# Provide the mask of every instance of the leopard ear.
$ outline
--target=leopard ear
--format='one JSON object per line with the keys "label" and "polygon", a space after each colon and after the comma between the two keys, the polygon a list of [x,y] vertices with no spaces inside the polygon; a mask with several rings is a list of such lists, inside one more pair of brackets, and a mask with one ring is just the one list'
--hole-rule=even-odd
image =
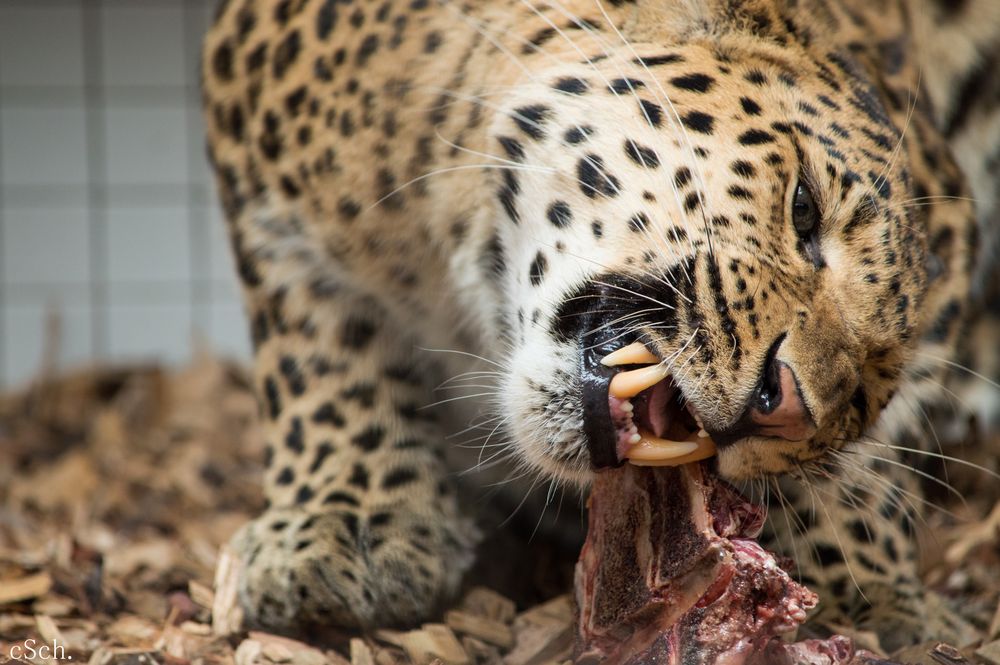
{"label": "leopard ear", "polygon": [[784,21],[772,2],[764,0],[746,0],[736,3],[731,0],[635,0],[631,14],[627,18],[623,31],[629,39],[635,42],[658,43],[670,43],[683,42],[696,37],[708,37],[731,33],[748,33],[759,37],[783,35],[787,32]]}

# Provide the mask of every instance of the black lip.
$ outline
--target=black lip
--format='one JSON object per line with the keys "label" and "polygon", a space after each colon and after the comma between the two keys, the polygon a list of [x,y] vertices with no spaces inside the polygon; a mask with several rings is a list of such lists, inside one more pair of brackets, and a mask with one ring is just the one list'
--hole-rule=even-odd
{"label": "black lip", "polygon": [[600,360],[614,349],[620,347],[621,343],[615,340],[596,347],[587,345],[585,340],[580,340],[584,350],[581,355],[580,377],[583,413],[583,432],[593,468],[598,469],[618,467],[624,462],[618,459],[617,448],[617,434],[611,418],[609,399],[609,384],[615,373],[614,369],[601,364]]}
{"label": "black lip", "polygon": [[632,276],[612,273],[600,275],[592,281],[584,284],[566,297],[553,320],[552,335],[562,342],[576,344],[580,350],[579,374],[582,397],[583,419],[583,432],[593,468],[597,470],[621,466],[624,462],[617,457],[617,432],[611,419],[608,392],[610,381],[618,369],[601,365],[601,359],[611,352],[637,340],[640,334],[628,324],[612,325],[608,322],[626,321],[637,311],[649,307],[650,299],[665,304],[661,317],[664,325],[671,323],[666,319],[676,309],[676,294],[674,289],[664,287],[664,281],[674,274],[671,270],[666,277],[650,285]]}

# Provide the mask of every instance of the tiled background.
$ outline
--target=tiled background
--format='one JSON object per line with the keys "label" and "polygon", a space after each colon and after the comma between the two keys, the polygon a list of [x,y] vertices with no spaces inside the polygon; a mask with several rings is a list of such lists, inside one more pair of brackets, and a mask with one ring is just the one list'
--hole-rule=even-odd
{"label": "tiled background", "polygon": [[178,363],[190,355],[194,340],[200,338],[221,353],[247,358],[249,346],[223,228],[204,157],[197,85],[199,40],[210,19],[216,0],[0,0],[0,387],[20,384],[38,369],[45,344],[46,321],[54,311],[60,323],[59,367],[70,367],[97,360],[161,359]]}

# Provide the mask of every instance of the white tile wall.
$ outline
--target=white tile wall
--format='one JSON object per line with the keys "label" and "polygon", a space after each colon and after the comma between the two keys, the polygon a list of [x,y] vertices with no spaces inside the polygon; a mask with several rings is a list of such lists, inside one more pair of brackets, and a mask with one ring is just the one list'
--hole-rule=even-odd
{"label": "white tile wall", "polygon": [[174,282],[183,283],[193,276],[191,272],[191,251],[188,226],[185,222],[188,212],[184,206],[165,207],[117,207],[110,210],[107,218],[108,258],[108,277],[112,284],[134,282]]}
{"label": "white tile wall", "polygon": [[86,112],[82,103],[67,103],[60,107],[27,103],[19,104],[16,97],[0,88],[0,150],[0,169],[4,185],[53,185],[83,183],[87,180],[87,151]]}
{"label": "white tile wall", "polygon": [[157,304],[151,305],[136,304],[120,305],[112,304],[110,308],[110,356],[119,358],[162,359],[171,362],[181,362],[189,357],[191,340],[194,333],[191,304]]}
{"label": "white tile wall", "polygon": [[191,79],[185,68],[186,54],[183,48],[185,3],[180,1],[171,3],[151,3],[145,1],[126,4],[104,4],[101,14],[103,83],[108,86],[185,86]]}
{"label": "white tile wall", "polygon": [[29,3],[2,2],[0,6],[0,79],[7,85],[34,86],[82,86],[84,81],[82,55],[83,47],[81,7],[75,3],[34,2]]}
{"label": "white tile wall", "polygon": [[0,0],[0,388],[27,381],[39,369],[52,314],[59,318],[60,343],[54,360],[61,368],[96,361],[152,359],[176,364],[190,357],[193,339],[205,340],[220,353],[249,358],[249,342],[226,235],[204,159],[196,70],[200,35],[211,17],[214,0]]}
{"label": "white tile wall", "polygon": [[62,208],[37,207],[33,208],[21,208],[7,207],[0,217],[3,222],[2,273],[0,277],[6,285],[14,288],[34,284],[57,285],[61,284],[86,285],[90,282],[89,221],[88,209],[82,207]]}
{"label": "white tile wall", "polygon": [[151,184],[186,183],[188,179],[187,129],[185,108],[181,99],[175,104],[143,107],[112,102],[105,110],[105,132],[107,139],[107,176],[113,184]]}

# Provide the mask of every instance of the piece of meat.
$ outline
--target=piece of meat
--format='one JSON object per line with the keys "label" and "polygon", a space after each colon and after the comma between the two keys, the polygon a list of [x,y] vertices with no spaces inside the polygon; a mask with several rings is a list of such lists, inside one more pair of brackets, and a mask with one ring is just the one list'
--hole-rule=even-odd
{"label": "piece of meat", "polygon": [[579,623],[574,662],[639,665],[852,665],[888,662],[855,650],[849,638],[840,637],[789,644],[775,638],[801,624],[817,602],[817,596],[790,578],[774,557],[756,543],[765,514],[700,463],[674,467],[645,468],[628,465],[597,474],[591,493],[588,537],[577,564],[575,587]]}

